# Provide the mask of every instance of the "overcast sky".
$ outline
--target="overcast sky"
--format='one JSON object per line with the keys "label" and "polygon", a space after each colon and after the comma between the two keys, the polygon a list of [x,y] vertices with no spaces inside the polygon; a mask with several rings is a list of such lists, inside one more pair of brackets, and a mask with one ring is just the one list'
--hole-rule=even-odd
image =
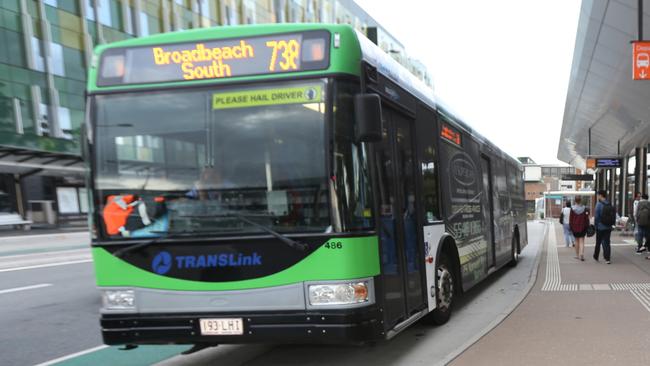
{"label": "overcast sky", "polygon": [[436,95],[457,112],[473,127],[512,156],[530,156],[538,163],[561,163],[556,159],[580,9],[580,0],[429,0],[425,1],[407,0],[355,0],[406,47],[408,53],[421,60],[427,67],[433,78]]}

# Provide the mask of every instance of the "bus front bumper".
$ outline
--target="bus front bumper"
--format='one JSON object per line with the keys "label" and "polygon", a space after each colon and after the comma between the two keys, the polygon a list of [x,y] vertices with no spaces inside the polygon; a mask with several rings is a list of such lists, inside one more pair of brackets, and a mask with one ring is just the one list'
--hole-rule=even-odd
{"label": "bus front bumper", "polygon": [[[103,340],[106,345],[141,344],[229,344],[252,343],[331,343],[335,344],[348,343],[355,343],[380,339],[384,337],[382,314],[376,306],[363,308],[320,311],[284,312],[173,314],[102,314],[101,323]],[[200,327],[200,319],[214,319],[217,318],[240,318],[243,322],[243,335],[202,335]]]}

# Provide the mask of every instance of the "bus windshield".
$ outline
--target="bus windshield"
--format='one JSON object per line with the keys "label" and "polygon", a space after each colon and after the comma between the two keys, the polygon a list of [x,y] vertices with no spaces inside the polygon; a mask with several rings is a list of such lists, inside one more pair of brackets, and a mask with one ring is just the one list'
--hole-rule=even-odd
{"label": "bus windshield", "polygon": [[279,232],[325,232],[330,224],[325,152],[325,81],[318,81],[226,88],[211,88],[100,95],[94,96],[95,154],[95,200],[100,220],[104,220],[104,232],[110,237],[148,237],[177,232],[201,234],[263,233],[259,226],[251,225],[241,216]]}

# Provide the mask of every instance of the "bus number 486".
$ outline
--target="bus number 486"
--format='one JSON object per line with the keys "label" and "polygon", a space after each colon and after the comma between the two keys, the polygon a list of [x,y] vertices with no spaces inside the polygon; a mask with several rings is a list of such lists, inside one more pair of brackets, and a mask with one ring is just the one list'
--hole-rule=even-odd
{"label": "bus number 486", "polygon": [[331,249],[342,249],[343,246],[341,242],[327,242],[325,245],[326,248]]}

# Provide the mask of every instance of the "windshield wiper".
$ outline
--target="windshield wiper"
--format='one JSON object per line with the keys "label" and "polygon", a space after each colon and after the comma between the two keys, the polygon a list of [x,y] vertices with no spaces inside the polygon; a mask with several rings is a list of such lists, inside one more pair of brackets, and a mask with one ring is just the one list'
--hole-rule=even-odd
{"label": "windshield wiper", "polygon": [[126,253],[133,251],[152,245],[160,241],[160,240],[172,237],[174,233],[167,233],[164,235],[162,235],[147,241],[139,243],[119,249],[112,254],[121,259]]}
{"label": "windshield wiper", "polygon": [[265,231],[289,246],[294,249],[301,251],[304,251],[308,249],[308,245],[292,239],[274,230],[269,227],[255,222],[239,214],[235,213],[229,213],[221,216],[228,217],[234,217],[240,220]]}
{"label": "windshield wiper", "polygon": [[[270,234],[290,247],[300,251],[304,251],[308,249],[308,245],[288,237],[264,225],[255,222],[247,218],[240,214],[232,213],[225,213],[227,214],[209,215],[184,215],[184,217],[218,217],[235,218],[248,224],[256,227]],[[118,250],[113,253],[114,256],[121,258],[124,254],[155,244],[164,239],[189,236],[197,234],[222,234],[222,231],[200,231],[182,230],[184,231],[160,232],[151,232],[154,233],[159,233],[164,234],[150,240],[132,245]]]}
{"label": "windshield wiper", "polygon": [[190,236],[198,233],[203,234],[214,234],[218,233],[221,234],[221,232],[200,232],[185,230],[181,231],[153,231],[150,233],[163,234],[150,240],[125,247],[114,252],[113,255],[114,255],[120,258],[125,254],[129,252],[133,251],[155,244],[164,239]]}
{"label": "windshield wiper", "polygon": [[270,234],[287,245],[292,248],[300,251],[304,251],[308,249],[308,245],[300,242],[296,240],[290,238],[274,230],[267,226],[258,223],[249,219],[243,215],[237,213],[231,212],[226,213],[217,214],[209,215],[184,215],[181,217],[212,218],[235,218],[248,224],[256,227]]}

